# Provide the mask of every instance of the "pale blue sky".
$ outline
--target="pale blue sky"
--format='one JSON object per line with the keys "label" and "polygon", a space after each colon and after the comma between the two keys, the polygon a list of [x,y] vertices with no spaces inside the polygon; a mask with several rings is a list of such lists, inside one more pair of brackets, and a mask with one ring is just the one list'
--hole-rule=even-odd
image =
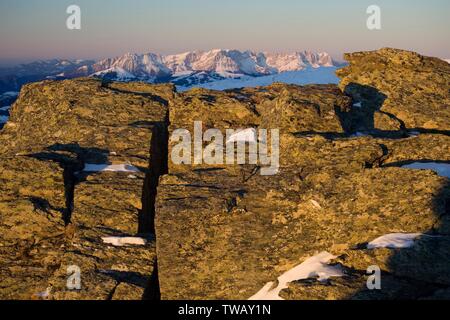
{"label": "pale blue sky", "polygon": [[[139,52],[175,53],[197,49],[228,48],[275,51],[312,50],[328,51],[336,58],[340,58],[343,52],[373,49],[389,46],[413,50],[428,55],[450,58],[450,0],[331,0],[309,1],[295,0],[100,0],[0,0],[0,63],[53,58],[97,58],[117,56],[127,52]],[[366,8],[373,3],[382,8],[382,31],[369,31],[366,27]],[[66,29],[66,7],[71,4],[80,5],[82,12],[82,30],[76,31]]]}

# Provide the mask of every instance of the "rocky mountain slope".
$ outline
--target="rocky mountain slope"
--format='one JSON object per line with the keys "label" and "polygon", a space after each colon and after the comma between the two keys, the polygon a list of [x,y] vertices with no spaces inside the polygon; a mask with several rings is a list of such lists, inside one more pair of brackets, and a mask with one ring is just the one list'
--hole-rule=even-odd
{"label": "rocky mountain slope", "polygon": [[[154,239],[151,234],[153,229],[153,208],[150,204],[155,195],[155,180],[165,170],[164,147],[168,100],[174,94],[171,86],[151,86],[140,84],[113,84],[106,86],[101,81],[90,79],[55,81],[25,85],[11,111],[11,118],[1,133],[0,189],[1,271],[2,282],[0,292],[1,298],[37,298],[50,294],[55,299],[95,299],[140,298],[154,293],[145,290],[153,280],[155,257]],[[147,242],[145,246],[135,248],[115,247],[103,243],[102,237],[132,235],[137,233]],[[66,288],[67,267],[77,265],[82,271],[82,290],[69,292]],[[122,165],[126,170],[107,171],[102,164]]]}
{"label": "rocky mountain slope", "polygon": [[[278,84],[262,87],[217,91],[198,89],[177,93],[172,85],[152,85],[138,82],[122,83],[83,78],[63,81],[47,81],[26,85],[11,108],[11,118],[0,133],[0,283],[0,297],[8,299],[250,299],[407,299],[450,298],[450,185],[444,169],[450,164],[449,99],[450,64],[402,50],[382,49],[348,55],[350,65],[337,73],[342,79],[340,85],[313,85],[301,86]],[[176,129],[183,128],[194,134],[194,121],[202,121],[204,129],[280,129],[280,165],[278,174],[266,176],[260,174],[265,164],[224,165],[218,164],[182,165],[170,161],[177,143],[170,138]],[[81,269],[81,290],[68,290],[68,267],[75,265]],[[381,269],[381,290],[369,290],[367,269],[375,265]],[[433,164],[434,171],[402,167],[416,162]]]}

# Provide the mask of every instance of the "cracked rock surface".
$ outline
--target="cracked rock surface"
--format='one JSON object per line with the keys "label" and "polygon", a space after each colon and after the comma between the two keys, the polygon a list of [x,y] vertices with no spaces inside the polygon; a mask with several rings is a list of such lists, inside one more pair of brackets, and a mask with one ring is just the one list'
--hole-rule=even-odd
{"label": "cracked rock surface", "polygon": [[[171,85],[105,82],[92,79],[41,82],[24,86],[11,111],[11,118],[0,134],[0,299],[248,299],[279,276],[320,252],[327,251],[336,257],[327,263],[341,267],[344,275],[319,282],[316,275],[290,282],[280,293],[282,299],[450,299],[450,179],[431,170],[406,169],[401,166],[415,162],[450,163],[449,140],[449,65],[436,59],[397,49],[382,49],[374,52],[353,53],[346,56],[350,64],[339,71],[340,85],[316,85],[300,86],[276,84],[265,87],[215,91],[197,88],[178,94]],[[279,129],[280,147],[278,172],[274,175],[260,175],[264,164],[176,164],[170,158],[178,143],[169,138],[176,129],[184,129],[194,136],[194,121],[202,121],[202,132],[211,129]],[[368,249],[367,243],[392,232],[421,234],[411,247],[398,249],[382,248]],[[143,245],[116,246],[104,243],[102,237],[139,237]],[[81,290],[67,289],[68,267],[76,265],[81,270]],[[381,270],[381,290],[369,290],[367,268],[376,265]],[[133,170],[91,172],[83,171],[90,165],[123,165]]]}
{"label": "cracked rock surface", "polygon": [[[169,174],[162,178],[158,191],[156,215],[157,249],[161,297],[165,299],[248,299],[269,282],[319,252],[327,251],[338,257],[333,263],[342,265],[345,275],[322,283],[313,278],[293,283],[279,295],[286,299],[413,299],[448,296],[449,251],[449,180],[429,170],[407,170],[399,166],[416,161],[449,162],[449,141],[448,64],[400,50],[383,49],[379,51],[347,55],[351,65],[338,73],[343,79],[340,86],[349,97],[332,86],[310,86],[300,87],[275,84],[264,88],[232,90],[218,93],[201,89],[201,97],[192,98],[194,91],[187,93],[170,105],[171,131],[177,128],[187,128],[193,135],[192,122],[201,120],[207,127],[222,128],[250,127],[280,129],[280,172],[273,176],[260,176],[254,166],[169,165]],[[378,237],[390,233],[423,233],[440,236],[439,240],[418,240],[414,248],[363,250],[364,245]],[[382,270],[382,290],[368,290],[366,268],[377,264]],[[354,137],[355,131],[364,131],[364,135]],[[362,101],[362,109],[352,105]],[[411,129],[418,130],[420,134],[410,134]],[[219,104],[226,108],[216,111]],[[169,143],[169,153],[175,145]]]}
{"label": "cracked rock surface", "polygon": [[[165,127],[168,101],[174,95],[172,86],[153,86],[137,83],[132,84],[106,83],[91,79],[79,79],[57,82],[48,81],[24,86],[11,111],[11,119],[0,134],[0,228],[1,240],[0,271],[1,277],[0,298],[11,299],[139,299],[152,296],[156,258],[153,231],[151,197],[155,187],[149,183],[162,173],[161,153],[165,153],[161,127]],[[103,243],[102,237],[138,236],[146,239],[146,245],[117,247]],[[130,172],[116,172],[112,171],[88,172],[82,170],[90,164],[105,165],[123,164],[137,169]],[[69,290],[66,285],[71,273],[70,266],[80,268],[81,290]]]}

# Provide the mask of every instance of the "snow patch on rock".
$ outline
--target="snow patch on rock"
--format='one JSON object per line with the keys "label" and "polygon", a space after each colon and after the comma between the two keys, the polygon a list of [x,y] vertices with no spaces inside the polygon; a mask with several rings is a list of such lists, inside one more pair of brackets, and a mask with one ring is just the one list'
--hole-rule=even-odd
{"label": "snow patch on rock", "polygon": [[113,236],[109,237],[102,237],[102,241],[107,244],[110,244],[114,246],[138,245],[146,245],[147,241],[146,239],[139,237],[116,237]]}
{"label": "snow patch on rock", "polygon": [[438,175],[445,177],[450,178],[450,163],[425,162],[414,162],[414,163],[403,165],[402,168],[413,169],[420,169],[431,170],[435,171]]}
{"label": "snow patch on rock", "polygon": [[83,170],[85,172],[102,172],[106,171],[119,172],[140,172],[140,170],[136,167],[132,165],[128,164],[92,164],[86,163]]}
{"label": "snow patch on rock", "polygon": [[226,142],[253,142],[257,142],[257,136],[256,129],[252,128],[250,128],[246,129],[240,130],[233,134],[228,138]]}
{"label": "snow patch on rock", "polygon": [[401,248],[409,248],[413,246],[416,238],[422,235],[421,233],[390,233],[392,234],[387,234],[377,238],[367,244],[367,249],[384,248],[396,249]]}
{"label": "snow patch on rock", "polygon": [[267,283],[261,290],[248,299],[251,300],[284,300],[278,295],[282,290],[288,288],[288,284],[291,282],[311,278],[316,278],[321,282],[325,281],[331,277],[340,277],[344,275],[340,265],[332,266],[326,263],[337,257],[325,251],[324,251],[304,261],[304,262],[281,275],[278,279],[278,285],[272,289],[274,282]]}

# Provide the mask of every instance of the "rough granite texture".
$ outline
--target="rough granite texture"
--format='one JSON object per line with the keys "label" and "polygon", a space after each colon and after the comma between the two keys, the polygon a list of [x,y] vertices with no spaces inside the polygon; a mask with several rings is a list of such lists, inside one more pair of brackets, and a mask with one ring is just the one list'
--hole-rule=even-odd
{"label": "rough granite texture", "polygon": [[[399,169],[400,165],[416,161],[449,161],[449,139],[446,130],[449,123],[447,65],[431,58],[421,57],[417,63],[416,54],[382,48],[379,52],[350,55],[350,66],[339,72],[344,78],[340,88],[345,89],[347,82],[361,80],[353,91],[346,90],[353,102],[332,86],[310,86],[300,87],[276,84],[263,88],[231,90],[224,92],[201,90],[187,92],[169,106],[171,118],[170,132],[178,128],[186,128],[193,133],[192,122],[202,120],[206,128],[280,128],[280,172],[274,176],[265,177],[258,175],[258,166],[194,166],[169,164],[169,174],[162,178],[158,190],[156,214],[157,253],[161,295],[162,299],[247,299],[283,273],[319,252],[326,251],[338,256],[346,274],[343,278],[333,279],[324,284],[312,279],[303,284],[292,283],[280,296],[287,299],[415,299],[436,295],[443,296],[442,289],[448,287],[447,279],[450,247],[448,242],[449,188],[448,178],[438,176],[432,171]],[[373,91],[364,87],[369,83],[387,95],[392,93],[389,84],[400,92],[417,91],[420,84],[436,94],[429,107],[438,120],[437,131],[426,130],[431,111],[419,109],[430,96],[418,94],[408,98],[420,101],[413,105],[407,100],[392,94],[389,112],[396,112],[393,106],[408,116],[403,119],[407,126],[392,117],[377,111],[380,103]],[[382,235],[395,232],[438,234],[447,240],[422,242],[413,249],[374,249],[375,255],[357,255],[366,243]],[[366,268],[375,264],[381,265],[383,276],[383,290],[368,291],[366,287]],[[378,127],[368,120],[376,114],[388,127]],[[426,69],[428,74],[414,82],[406,80]],[[367,60],[373,57],[374,62],[384,61],[366,72]],[[379,77],[393,73],[400,81]],[[351,105],[362,100],[360,96],[367,97],[360,108]],[[372,136],[351,136],[357,131],[362,131]],[[418,120],[413,124],[407,123],[409,118]],[[362,264],[356,267],[350,257]],[[421,135],[413,132],[420,126]],[[175,144],[169,143],[169,153]],[[219,103],[226,108],[217,110]],[[428,76],[437,81],[425,80]]]}
{"label": "rough granite texture", "polygon": [[[430,170],[412,170],[399,167],[415,161],[450,163],[449,134],[449,64],[397,48],[345,55],[350,64],[339,71],[340,85],[314,85],[302,86],[275,84],[265,87],[213,91],[200,88],[177,94],[173,86],[110,82],[84,78],[64,81],[47,81],[26,85],[11,109],[11,118],[0,133],[0,298],[7,299],[248,299],[266,284],[319,252],[328,251],[337,257],[328,263],[341,266],[345,275],[320,282],[314,277],[292,282],[279,295],[285,299],[450,299],[450,180]],[[280,129],[280,166],[277,175],[261,176],[261,163],[240,165],[174,164],[170,156],[177,143],[169,138],[176,129],[186,129],[193,135],[194,121],[202,121],[204,129]],[[396,233],[424,233],[410,249],[367,249],[367,243],[382,235]],[[140,172],[83,172],[84,164],[126,164],[134,166]],[[113,246],[102,242],[104,236],[139,236],[146,240],[146,245]],[[377,264],[382,272],[382,290],[368,290],[366,269]],[[81,290],[68,290],[68,266],[77,265],[81,271]]]}
{"label": "rough granite texture", "polygon": [[425,131],[450,131],[450,125],[450,89],[450,64],[440,59],[427,57],[408,51],[388,48],[384,48],[376,51],[345,54],[344,58],[348,61],[349,65],[337,71],[337,75],[342,78],[339,87],[352,96],[357,101],[362,103],[362,108],[366,109],[363,117],[373,128],[381,130],[418,129]]}
{"label": "rough granite texture", "polygon": [[[163,155],[166,148],[164,143],[168,100],[173,97],[173,87],[169,85],[154,86],[140,83],[127,84],[102,82],[94,79],[77,79],[57,82],[51,81],[25,85],[11,110],[11,118],[0,134],[0,223],[1,245],[0,271],[2,279],[0,297],[8,299],[138,299],[152,297],[156,262],[151,203],[157,186],[151,185],[164,170]],[[147,246],[116,247],[103,243],[101,238],[107,236],[132,236],[136,234],[147,239]],[[140,172],[83,172],[84,164],[128,164],[136,167]],[[67,267],[77,265],[81,270],[82,289],[71,291],[66,288]]]}

